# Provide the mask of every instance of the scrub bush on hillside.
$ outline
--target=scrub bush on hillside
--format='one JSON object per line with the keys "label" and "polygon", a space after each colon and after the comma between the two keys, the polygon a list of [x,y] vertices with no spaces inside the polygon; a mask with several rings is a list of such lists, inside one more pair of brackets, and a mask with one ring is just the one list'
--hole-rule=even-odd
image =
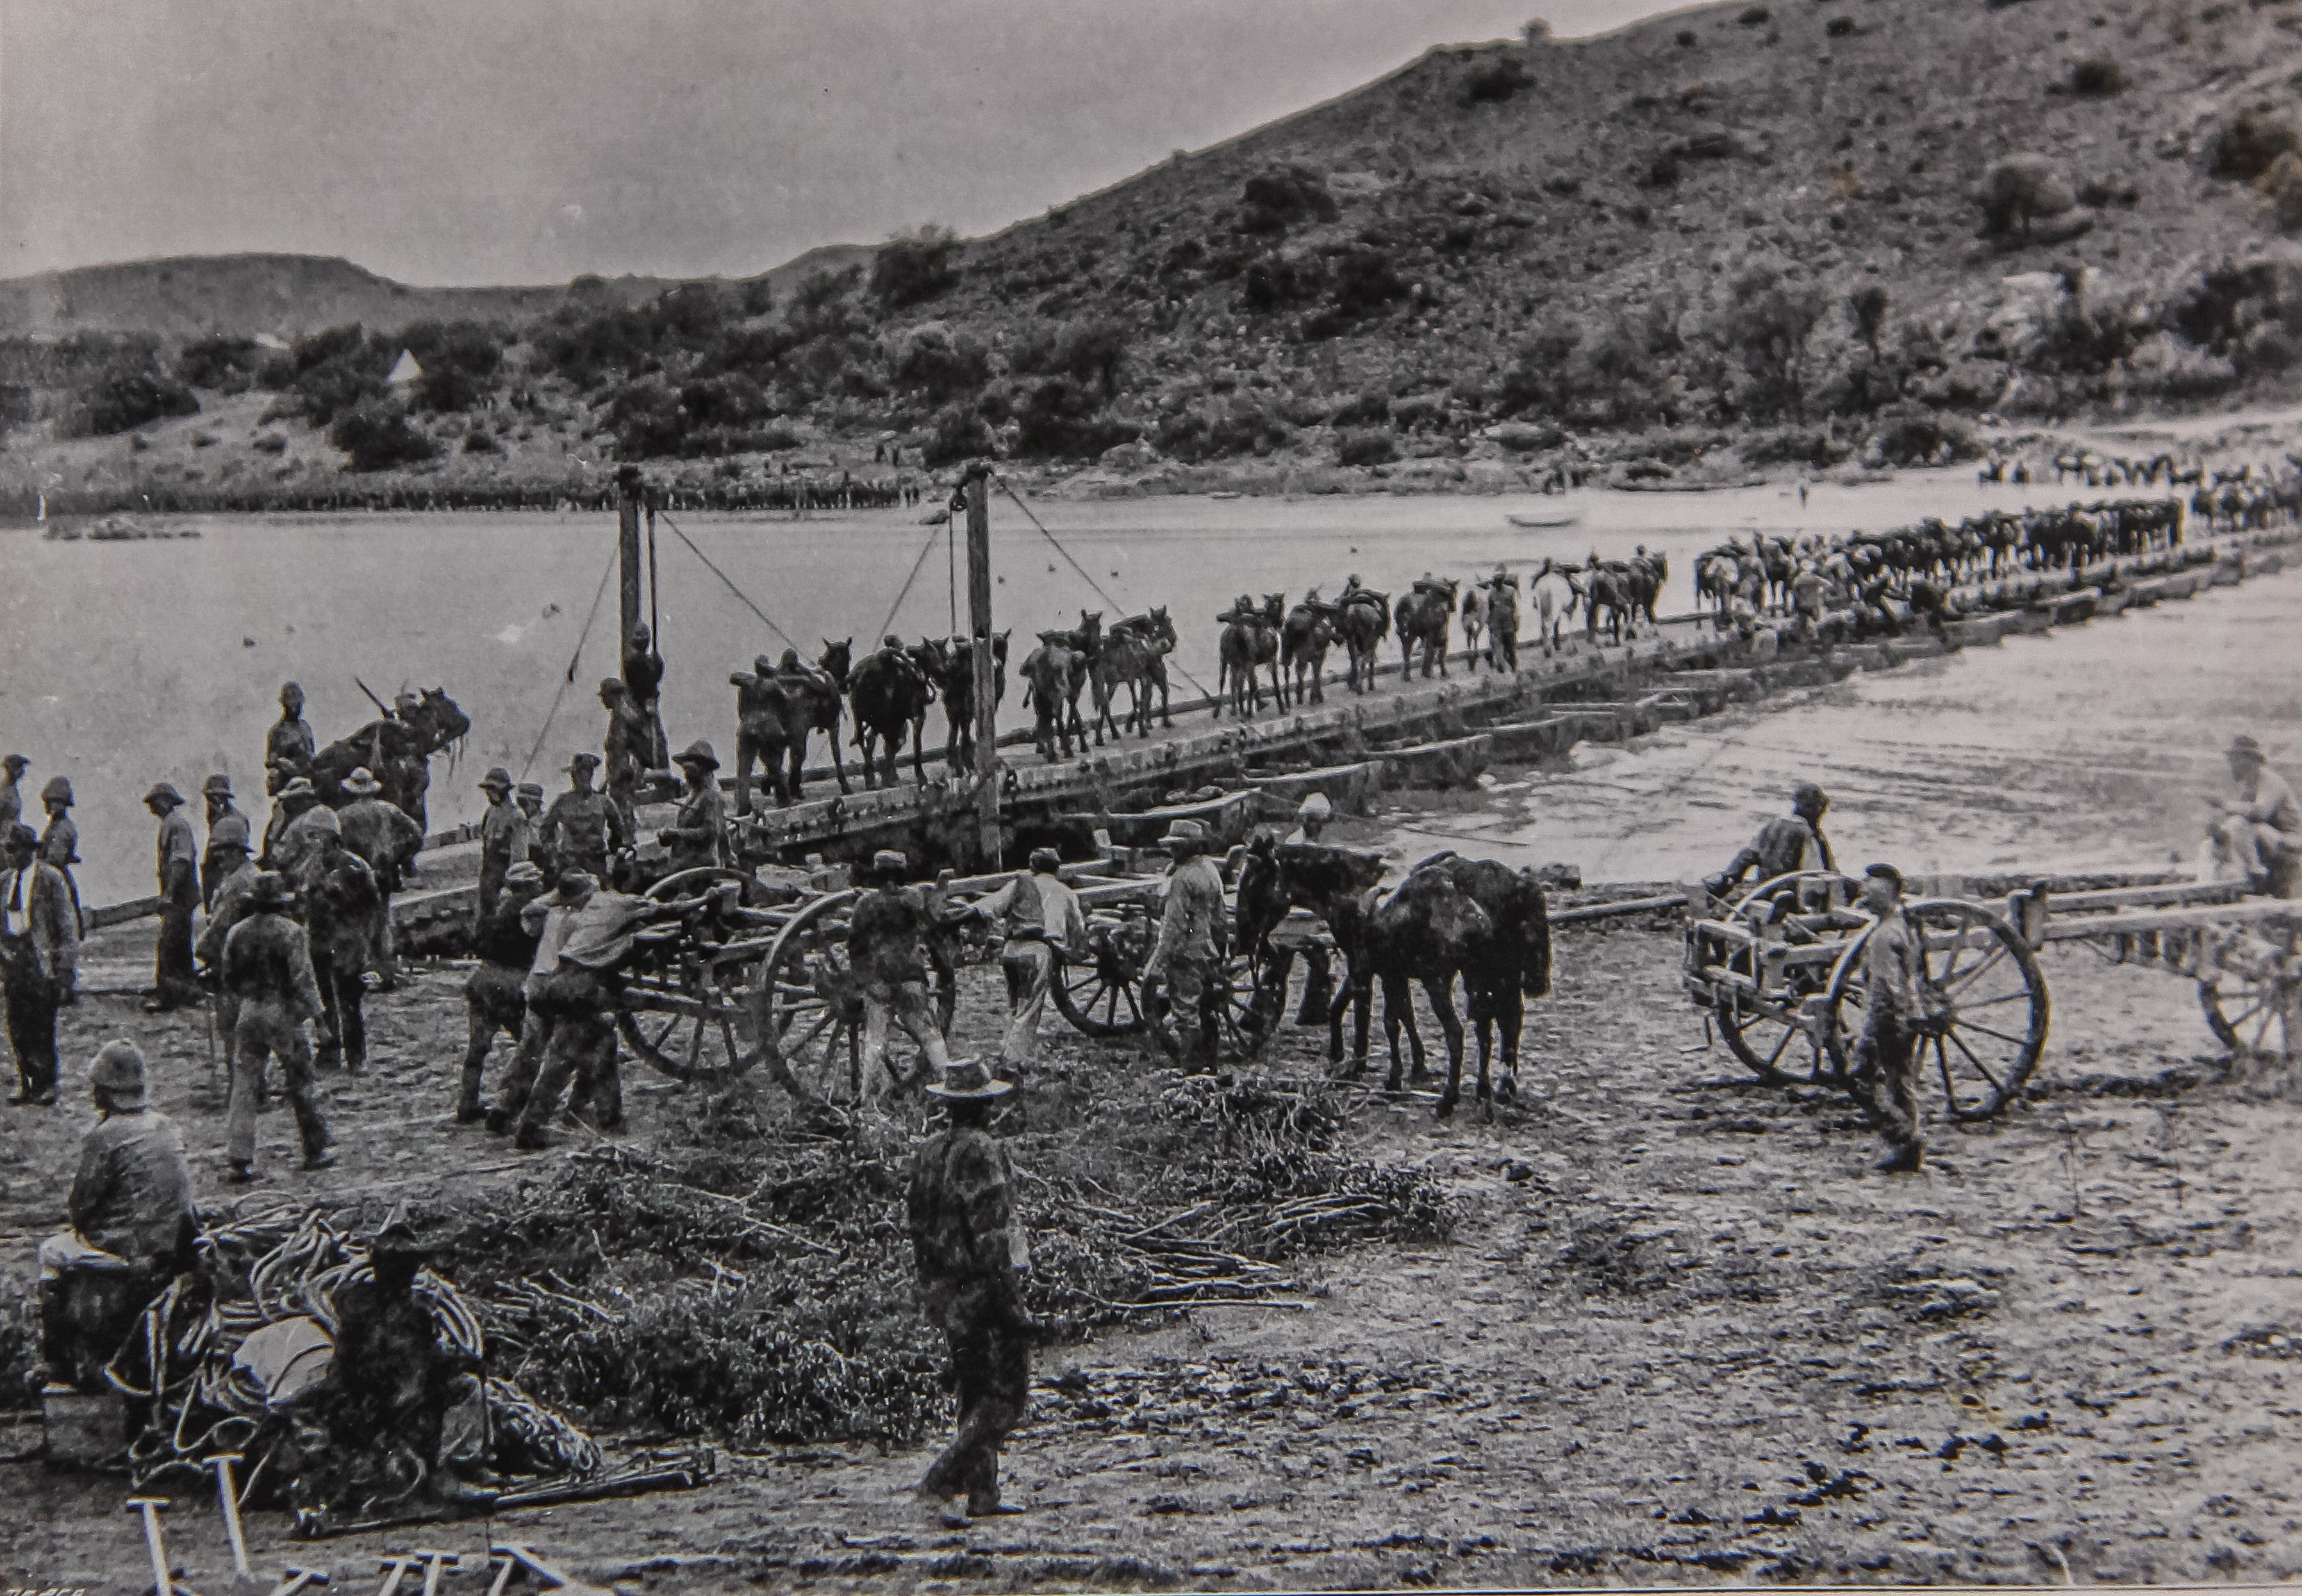
{"label": "scrub bush on hillside", "polygon": [[2210,169],[2214,176],[2228,181],[2253,181],[2263,176],[2281,155],[2302,149],[2302,138],[2289,122],[2275,115],[2268,106],[2242,110],[2216,138]]}
{"label": "scrub bush on hillside", "polygon": [[1248,179],[1242,188],[1237,226],[1240,231],[1252,234],[1278,234],[1300,223],[1326,223],[1337,220],[1340,211],[1320,172],[1300,164],[1273,168]]}
{"label": "scrub bush on hillside", "polygon": [[153,421],[197,412],[200,407],[188,386],[164,361],[158,340],[147,335],[82,332],[60,340],[14,338],[0,339],[0,410],[11,426],[54,416],[59,436],[100,436],[130,431]]}
{"label": "scrub bush on hillside", "polygon": [[404,412],[389,402],[365,402],[346,411],[337,418],[328,432],[329,441],[349,456],[346,469],[357,473],[374,472],[432,459],[441,453],[436,443],[411,424]]}
{"label": "scrub bush on hillside", "polygon": [[1135,430],[1101,412],[1096,393],[1067,377],[1051,377],[1034,383],[1017,410],[1016,453],[1028,457],[1080,458],[1092,458],[1136,436]]}
{"label": "scrub bush on hillside", "polygon": [[180,349],[175,363],[177,377],[193,388],[217,391],[226,394],[239,393],[255,384],[269,357],[265,349],[252,340],[225,334],[189,340]]}
{"label": "scrub bush on hillside", "polygon": [[875,254],[870,285],[873,296],[887,309],[899,309],[937,298],[957,283],[960,243],[951,231],[930,224],[910,235],[893,239]]}

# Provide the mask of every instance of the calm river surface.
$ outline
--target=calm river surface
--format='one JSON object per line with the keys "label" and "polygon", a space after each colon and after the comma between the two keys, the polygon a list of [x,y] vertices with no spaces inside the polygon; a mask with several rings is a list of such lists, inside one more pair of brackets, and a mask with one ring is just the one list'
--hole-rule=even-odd
{"label": "calm river surface", "polygon": [[1692,880],[1724,866],[1800,780],[1819,780],[1834,798],[1825,827],[1843,869],[1885,859],[1911,874],[2195,862],[2205,796],[2227,781],[2222,752],[2238,732],[2255,734],[2289,779],[2302,776],[2302,573],[2289,571],[2178,602],[1853,678],[1770,709],[1739,709],[1624,745],[1579,744],[1570,771],[1536,776],[1524,789],[1494,794],[1488,814],[1401,820],[1390,842],[1409,861],[1444,846],[1514,864],[1574,861],[1590,880]]}
{"label": "calm river surface", "polygon": [[[0,742],[34,760],[27,792],[60,771],[78,788],[85,895],[101,903],[150,891],[153,823],[138,801],[155,778],[189,793],[213,770],[260,795],[262,743],[280,682],[300,680],[323,742],[370,717],[355,677],[387,697],[399,688],[444,685],[472,714],[475,728],[457,769],[434,765],[434,826],[475,816],[477,777],[494,763],[543,779],[601,734],[595,684],[615,669],[612,592],[552,710],[615,545],[611,516],[349,515],[193,518],[201,540],[120,543],[46,542],[29,528],[0,532]],[[1567,531],[1518,531],[1504,517],[1563,504],[1533,496],[1032,501],[1032,510],[1112,598],[1097,597],[1008,499],[993,500],[996,614],[1016,631],[1018,661],[1034,630],[1073,623],[1081,607],[1130,612],[1168,603],[1183,635],[1178,663],[1211,684],[1217,613],[1236,592],[1336,591],[1348,572],[1395,591],[1424,569],[1458,575],[1510,562],[1660,549],[1673,562],[1668,609],[1689,608],[1691,556],[1736,531],[1837,531],[2066,498],[2048,486],[1979,488],[1970,473],[1945,471],[1859,488],[1817,486],[1804,509],[1786,487],[1692,494],[1577,494],[1583,523]],[[2235,707],[2275,682],[2293,730],[2294,628],[2270,626],[2241,648],[2207,619],[2234,600],[2215,599],[2096,630],[2117,642],[2017,643],[1943,678],[1959,684],[1976,669],[2008,685],[1978,696],[1961,685],[1911,699],[1894,713],[1951,750],[2005,746],[2010,766],[2147,695],[2165,715],[2132,744],[2138,757],[2210,746],[2235,726],[2182,712],[2191,703]],[[953,610],[943,533],[914,525],[915,511],[812,517],[671,517],[811,658],[824,638],[947,631]],[[784,645],[666,528],[660,534],[668,731],[676,747],[701,735],[732,756],[732,670]],[[1533,844],[1548,857],[1577,857],[1594,878],[1668,873],[1646,844],[1701,818],[1666,804],[1603,849],[1582,846],[1626,827],[1597,826]],[[1838,782],[1906,786],[1907,743]],[[1719,794],[1724,831],[1743,831],[1749,804],[1740,791]],[[1928,810],[1924,826],[1951,837],[1970,818]],[[1850,706],[1841,740],[1871,724]],[[1767,718],[1750,735],[1772,741],[1785,721]],[[1776,770],[1752,770],[1770,808]],[[1782,768],[1804,767],[1809,751],[1785,754]],[[2213,660],[2214,690],[2192,673]]]}

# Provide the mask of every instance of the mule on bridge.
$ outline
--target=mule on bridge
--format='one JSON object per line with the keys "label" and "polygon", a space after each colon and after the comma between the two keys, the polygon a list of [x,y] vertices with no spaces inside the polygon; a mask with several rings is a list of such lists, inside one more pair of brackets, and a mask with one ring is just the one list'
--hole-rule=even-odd
{"label": "mule on bridge", "polygon": [[311,781],[323,803],[338,810],[354,799],[341,785],[355,769],[365,767],[382,786],[381,796],[428,831],[426,796],[430,780],[430,757],[451,747],[471,731],[471,720],[441,687],[399,694],[391,711],[320,750],[313,760]]}
{"label": "mule on bridge", "polygon": [[1265,593],[1261,609],[1254,608],[1244,594],[1230,610],[1215,618],[1225,626],[1219,643],[1219,673],[1214,714],[1221,718],[1225,704],[1225,683],[1229,684],[1229,702],[1236,718],[1248,718],[1261,711],[1262,694],[1258,671],[1269,668],[1276,706],[1283,711],[1288,701],[1279,660],[1281,637],[1284,624],[1284,594]]}
{"label": "mule on bridge", "polygon": [[1402,681],[1414,671],[1416,647],[1421,647],[1422,676],[1431,677],[1434,659],[1441,677],[1447,675],[1448,631],[1455,609],[1458,583],[1451,579],[1443,581],[1427,576],[1418,579],[1411,592],[1399,600],[1393,608],[1393,624],[1402,648]]}
{"label": "mule on bridge", "polygon": [[[1116,741],[1130,727],[1147,739],[1150,736],[1153,693],[1157,693],[1162,724],[1172,728],[1166,659],[1179,641],[1166,607],[1159,606],[1140,616],[1123,618],[1109,630],[1088,667],[1095,715],[1095,741],[1101,747],[1106,727]],[[1130,708],[1123,724],[1114,721],[1111,708],[1122,685],[1130,693]]]}
{"label": "mule on bridge", "polygon": [[[924,786],[923,731],[927,710],[934,697],[934,687],[925,669],[898,639],[890,634],[880,648],[855,665],[849,680],[849,705],[855,720],[854,743],[861,752],[866,789],[898,785],[897,761],[906,729],[910,732],[916,779]],[[884,765],[875,770],[874,747],[884,750]]]}

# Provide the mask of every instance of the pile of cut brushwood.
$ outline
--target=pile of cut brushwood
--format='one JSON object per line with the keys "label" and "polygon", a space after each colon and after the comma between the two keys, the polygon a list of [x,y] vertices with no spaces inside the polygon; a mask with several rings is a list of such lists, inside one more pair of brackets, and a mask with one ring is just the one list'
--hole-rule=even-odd
{"label": "pile of cut brushwood", "polygon": [[[814,1138],[760,1121],[741,1101],[702,1107],[682,1133],[645,1152],[611,1144],[576,1157],[484,1214],[463,1215],[450,1251],[502,1374],[597,1425],[646,1438],[707,1434],[742,1442],[846,1441],[891,1447],[915,1441],[951,1416],[941,1340],[918,1311],[902,1202],[910,1154],[928,1128],[923,1105],[903,1105],[894,1123]],[[1034,1262],[1027,1300],[1054,1340],[1076,1340],[1214,1302],[1296,1302],[1316,1286],[1294,1264],[1306,1254],[1369,1239],[1441,1240],[1455,1222],[1446,1198],[1417,1172],[1354,1160],[1335,1150],[1351,1095],[1324,1084],[1248,1083],[1161,1073],[1088,1082],[1038,1081],[999,1126],[1014,1154]]]}

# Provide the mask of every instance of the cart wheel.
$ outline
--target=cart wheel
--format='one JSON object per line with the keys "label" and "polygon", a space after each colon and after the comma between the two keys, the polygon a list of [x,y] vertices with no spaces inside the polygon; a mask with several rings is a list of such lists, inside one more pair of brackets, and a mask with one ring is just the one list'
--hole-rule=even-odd
{"label": "cart wheel", "polygon": [[2202,947],[2197,978],[2201,1007],[2210,1029],[2232,1055],[2282,1058],[2290,1063],[2295,1055],[2296,1009],[2302,1001],[2302,962],[2298,962],[2298,925],[2268,923],[2228,933],[2209,933]]}
{"label": "cart wheel", "polygon": [[700,896],[710,886],[730,882],[747,886],[752,879],[746,872],[725,866],[704,866],[685,869],[661,878],[648,887],[642,895],[650,900],[660,903],[687,897]]}
{"label": "cart wheel", "polygon": [[[1218,1040],[1219,1053],[1226,1047],[1242,1062],[1257,1056],[1269,1038],[1272,1016],[1256,1012],[1256,972],[1250,956],[1245,953],[1233,953],[1218,974],[1222,1034]],[[1180,1058],[1180,1037],[1174,1026],[1167,991],[1163,982],[1155,994],[1146,994],[1154,1036],[1169,1058]]]}
{"label": "cart wheel", "polygon": [[[1916,1063],[1929,1065],[1945,1090],[1945,1115],[1960,1122],[1994,1116],[2019,1096],[2044,1048],[2051,1017],[2046,980],[2029,945],[2004,919],[1976,904],[1947,899],[1922,899],[1903,905],[1903,917],[1920,938],[1920,976],[1938,987],[1949,1004],[1938,1023],[1916,1039]],[[1837,1071],[1853,1081],[1857,1044],[1867,1017],[1861,954],[1873,928],[1863,930],[1834,970],[1828,998],[1826,1039]]]}
{"label": "cart wheel", "polygon": [[1060,966],[1050,993],[1057,1008],[1072,1026],[1091,1037],[1114,1037],[1139,1033],[1146,1022],[1139,991],[1142,966],[1147,960],[1152,937],[1148,920],[1131,914],[1118,924],[1106,926],[1096,938],[1092,962]]}
{"label": "cart wheel", "polygon": [[864,1012],[861,987],[847,965],[844,950],[848,911],[859,895],[852,890],[819,897],[801,909],[777,935],[762,964],[750,997],[766,1066],[772,1077],[802,1103],[819,1105],[855,1096]]}
{"label": "cart wheel", "polygon": [[[626,976],[625,1005],[617,1012],[618,1030],[633,1051],[658,1069],[679,1080],[720,1085],[749,1071],[762,1056],[747,991],[750,968],[762,952],[759,941],[712,944],[664,932],[643,933]],[[744,880],[741,871],[713,867],[682,871],[656,883],[643,895],[660,902],[696,895],[718,882]]]}
{"label": "cart wheel", "polygon": [[[1747,991],[1720,989],[1714,1004],[1714,1018],[1730,1051],[1763,1082],[1775,1085],[1831,1080],[1837,1073],[1832,1054],[1803,1012],[1826,988],[1833,967],[1809,966],[1797,985],[1776,996],[1761,998]],[[1777,895],[1789,888],[1818,904],[1844,904],[1853,891],[1851,878],[1830,872],[1803,872],[1762,880],[1731,903],[1720,918],[1741,922],[1755,945],[1760,940],[1761,925],[1773,917]],[[1760,958],[1754,945],[1738,948],[1725,957],[1726,968],[1755,979],[1760,975]]]}
{"label": "cart wheel", "polygon": [[1771,1085],[1789,1085],[1802,1079],[1814,1079],[1823,1073],[1822,1055],[1799,1016],[1779,1005],[1760,1004],[1743,993],[1722,991],[1717,998],[1715,1020],[1730,1051],[1762,1081]]}

